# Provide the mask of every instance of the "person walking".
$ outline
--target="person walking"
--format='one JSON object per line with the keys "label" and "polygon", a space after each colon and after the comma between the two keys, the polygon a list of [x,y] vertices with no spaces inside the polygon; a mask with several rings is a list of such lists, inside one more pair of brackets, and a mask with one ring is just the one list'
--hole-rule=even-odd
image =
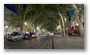
{"label": "person walking", "polygon": [[62,38],[66,37],[65,36],[65,29],[66,28],[62,29]]}

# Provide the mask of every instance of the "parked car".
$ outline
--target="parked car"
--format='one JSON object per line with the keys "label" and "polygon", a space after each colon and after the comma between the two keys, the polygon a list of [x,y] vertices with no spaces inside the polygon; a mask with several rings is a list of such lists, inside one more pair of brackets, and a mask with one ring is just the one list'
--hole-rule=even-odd
{"label": "parked car", "polygon": [[25,33],[24,35],[24,39],[28,39],[35,38],[37,37],[35,33],[31,32],[29,33]]}
{"label": "parked car", "polygon": [[77,26],[74,27],[73,25],[70,29],[70,31],[69,35],[76,35],[80,36],[80,34]]}
{"label": "parked car", "polygon": [[25,33],[24,35],[24,39],[30,39],[31,38],[31,34],[29,33]]}
{"label": "parked car", "polygon": [[23,33],[17,32],[13,32],[8,36],[7,40],[15,41],[20,40],[21,40],[25,37],[23,37]]}
{"label": "parked car", "polygon": [[30,34],[29,38],[37,38],[37,36],[34,32],[30,32],[29,36]]}
{"label": "parked car", "polygon": [[33,38],[37,38],[37,35],[33,34],[32,37]]}
{"label": "parked car", "polygon": [[59,32],[55,32],[54,35],[61,35],[61,33]]}

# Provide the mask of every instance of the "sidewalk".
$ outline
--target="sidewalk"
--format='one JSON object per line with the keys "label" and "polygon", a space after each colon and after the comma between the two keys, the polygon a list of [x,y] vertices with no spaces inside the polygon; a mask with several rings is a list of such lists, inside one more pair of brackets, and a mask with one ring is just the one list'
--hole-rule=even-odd
{"label": "sidewalk", "polygon": [[84,37],[81,37],[69,36],[65,38],[61,38],[59,35],[58,38],[54,37],[54,49],[84,49]]}

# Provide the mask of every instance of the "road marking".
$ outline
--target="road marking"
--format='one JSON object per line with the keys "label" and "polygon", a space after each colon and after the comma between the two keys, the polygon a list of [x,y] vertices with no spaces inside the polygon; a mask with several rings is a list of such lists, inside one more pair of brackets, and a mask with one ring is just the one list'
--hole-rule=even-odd
{"label": "road marking", "polygon": [[52,36],[52,49],[54,49],[54,40]]}
{"label": "road marking", "polygon": [[49,43],[51,38],[50,37],[45,47],[43,48],[46,49]]}

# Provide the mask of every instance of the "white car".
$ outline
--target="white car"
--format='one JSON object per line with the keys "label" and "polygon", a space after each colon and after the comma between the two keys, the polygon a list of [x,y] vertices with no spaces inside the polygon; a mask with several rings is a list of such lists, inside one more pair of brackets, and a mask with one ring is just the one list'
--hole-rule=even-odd
{"label": "white car", "polygon": [[13,32],[8,36],[7,40],[15,41],[20,40],[21,40],[25,37],[23,37],[23,33],[17,32]]}

